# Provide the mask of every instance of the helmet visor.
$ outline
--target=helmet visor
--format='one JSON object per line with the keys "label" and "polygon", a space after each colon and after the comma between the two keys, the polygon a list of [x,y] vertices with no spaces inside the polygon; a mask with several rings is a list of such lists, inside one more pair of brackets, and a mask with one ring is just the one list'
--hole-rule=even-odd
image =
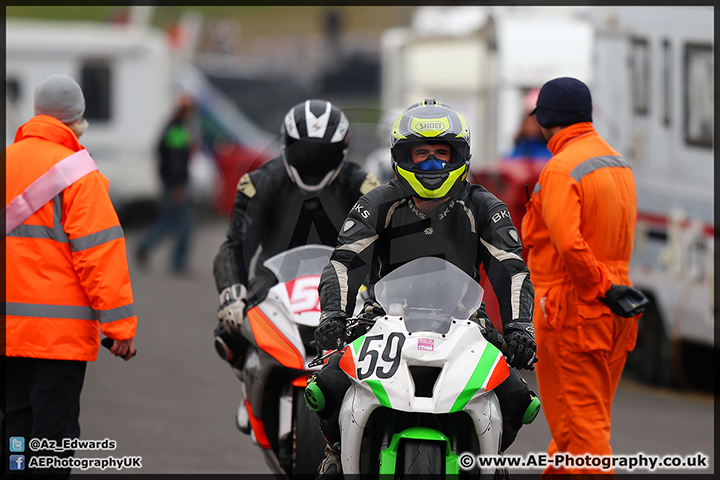
{"label": "helmet visor", "polygon": [[321,141],[315,141],[312,139],[303,139],[294,142],[286,147],[284,151],[285,158],[289,166],[294,167],[304,183],[308,185],[317,185],[326,177],[328,173],[338,168],[345,157],[344,144],[340,143],[329,144]]}

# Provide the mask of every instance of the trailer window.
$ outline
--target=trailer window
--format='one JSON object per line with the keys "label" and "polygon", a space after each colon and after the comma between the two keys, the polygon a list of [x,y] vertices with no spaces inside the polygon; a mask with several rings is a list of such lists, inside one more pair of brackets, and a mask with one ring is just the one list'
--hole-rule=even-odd
{"label": "trailer window", "polygon": [[663,68],[662,75],[662,121],[664,126],[669,127],[671,124],[671,109],[672,99],[671,95],[672,89],[672,50],[670,42],[667,38],[662,41]]}
{"label": "trailer window", "polygon": [[9,103],[13,104],[17,103],[20,97],[20,84],[16,78],[6,78],[6,98]]}
{"label": "trailer window", "polygon": [[640,38],[633,38],[631,42],[630,61],[632,103],[634,113],[638,115],[647,115],[649,103],[649,81],[650,63],[648,43],[646,39]]}
{"label": "trailer window", "polygon": [[711,148],[713,141],[714,117],[714,92],[713,57],[712,46],[708,44],[689,44],[684,45],[684,124],[685,140],[687,144]]}
{"label": "trailer window", "polygon": [[111,73],[109,63],[102,61],[91,61],[84,63],[81,69],[81,83],[86,102],[86,108],[84,116],[88,121],[109,121],[111,116]]}

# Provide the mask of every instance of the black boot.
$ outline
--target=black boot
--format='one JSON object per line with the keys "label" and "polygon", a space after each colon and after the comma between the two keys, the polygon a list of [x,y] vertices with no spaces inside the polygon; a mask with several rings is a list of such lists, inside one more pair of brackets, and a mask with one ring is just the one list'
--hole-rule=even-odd
{"label": "black boot", "polygon": [[342,471],[342,467],[340,453],[340,445],[337,441],[336,443],[331,445],[330,443],[326,444],[325,451],[325,456],[318,469],[316,480],[338,480],[343,478]]}

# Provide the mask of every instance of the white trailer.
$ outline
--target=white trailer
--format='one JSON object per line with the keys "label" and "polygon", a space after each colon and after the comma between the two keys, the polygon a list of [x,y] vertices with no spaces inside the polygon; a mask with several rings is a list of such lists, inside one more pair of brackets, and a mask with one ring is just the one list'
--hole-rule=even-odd
{"label": "white trailer", "polygon": [[90,125],[81,140],[91,153],[101,172],[110,179],[110,194],[117,206],[130,202],[153,201],[160,191],[155,158],[155,146],[163,125],[167,121],[174,101],[173,68],[169,45],[163,32],[143,26],[82,22],[31,21],[8,19],[6,23],[6,145],[12,143],[17,128],[33,116],[33,99],[35,87],[51,74],[66,74],[76,79],[83,88],[86,99],[86,118]]}
{"label": "white trailer", "polygon": [[591,82],[592,25],[581,14],[586,9],[577,7],[474,7],[422,7],[418,9],[410,29],[390,29],[382,36],[382,107],[387,116],[382,123],[388,125],[407,107],[426,98],[434,98],[455,108],[466,118],[471,128],[472,140],[472,169],[490,164],[510,149],[525,110],[523,100],[528,91],[539,87],[549,79],[559,76],[572,76]]}
{"label": "white trailer", "polygon": [[703,7],[596,7],[589,10],[595,29],[595,45],[593,81],[594,124],[597,130],[629,160],[634,172],[638,195],[638,226],[631,268],[631,280],[652,299],[651,309],[641,318],[638,345],[628,363],[645,380],[660,384],[681,383],[695,374],[713,377],[712,372],[687,363],[698,361],[700,347],[713,348],[715,331],[714,276],[714,60],[713,6]]}

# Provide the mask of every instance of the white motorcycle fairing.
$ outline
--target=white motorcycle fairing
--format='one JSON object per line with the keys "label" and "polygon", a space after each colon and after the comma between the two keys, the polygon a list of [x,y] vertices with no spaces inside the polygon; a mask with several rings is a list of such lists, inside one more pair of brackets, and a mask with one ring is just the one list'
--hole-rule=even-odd
{"label": "white motorcycle fairing", "polygon": [[[455,422],[472,423],[480,454],[496,455],[499,451],[502,428],[502,417],[499,403],[492,389],[506,379],[509,373],[507,364],[501,352],[484,338],[477,324],[467,319],[481,304],[483,289],[460,269],[441,259],[429,257],[412,261],[387,275],[375,287],[376,297],[388,315],[379,317],[371,329],[347,346],[339,365],[353,382],[342,403],[339,417],[342,439],[341,455],[344,474],[361,474],[361,455],[367,455],[368,421],[378,408],[401,412],[432,420],[429,416],[454,416]],[[448,472],[455,468],[456,456],[472,448],[453,436],[453,431],[442,431],[437,427],[432,427],[448,439]],[[384,448],[381,458],[389,458],[397,452],[387,452],[392,436],[402,432],[389,430],[381,441]]]}

